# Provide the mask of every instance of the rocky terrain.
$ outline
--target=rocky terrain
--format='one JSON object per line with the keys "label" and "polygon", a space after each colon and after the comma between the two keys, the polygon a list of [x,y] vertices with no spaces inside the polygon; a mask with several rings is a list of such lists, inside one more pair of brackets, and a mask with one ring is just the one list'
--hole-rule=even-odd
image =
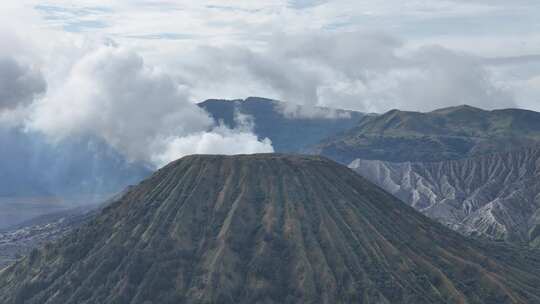
{"label": "rocky terrain", "polygon": [[502,239],[513,242],[540,247],[540,146],[506,152],[491,154],[459,160],[436,162],[414,162],[394,163],[381,161],[355,160],[349,166],[353,169],[423,213],[467,235],[480,235],[495,239]]}
{"label": "rocky terrain", "polygon": [[330,137],[311,149],[313,153],[324,155],[342,163],[347,164],[356,159],[380,160],[395,162],[428,162],[460,159],[495,152],[500,152],[519,147],[524,147],[540,143],[540,113],[531,111],[516,109],[509,109],[488,111],[468,106],[460,106],[442,109],[426,113],[393,110],[378,116],[369,116],[360,121],[358,125],[340,135]]}
{"label": "rocky terrain", "polygon": [[428,303],[540,303],[540,254],[536,251],[519,249],[500,244],[468,239],[424,216],[349,169],[322,157],[267,154],[246,156],[189,156],[168,165],[105,208],[94,218],[57,242],[33,251],[26,257],[0,272],[0,303],[61,304],[78,303]]}

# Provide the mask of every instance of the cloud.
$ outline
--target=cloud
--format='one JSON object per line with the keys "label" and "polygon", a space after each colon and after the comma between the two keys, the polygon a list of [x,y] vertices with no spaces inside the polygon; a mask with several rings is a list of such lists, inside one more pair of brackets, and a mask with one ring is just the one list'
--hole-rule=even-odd
{"label": "cloud", "polygon": [[[213,121],[205,111],[189,101],[189,88],[170,75],[159,70],[146,65],[142,57],[136,53],[127,49],[110,46],[104,46],[88,54],[75,64],[63,86],[57,88],[42,100],[33,105],[33,112],[30,119],[30,128],[43,132],[56,139],[60,139],[70,136],[92,135],[99,136],[130,159],[151,162],[155,160],[155,155],[163,155],[163,151],[167,151],[167,156],[181,157],[185,149],[175,152],[167,146],[169,142],[177,142],[186,136],[191,142],[197,138],[207,141],[212,132],[226,141],[231,139],[238,144],[223,152],[233,153],[246,151],[240,141],[247,140],[246,146],[257,145],[258,139],[252,136],[245,130],[227,130],[222,127],[214,130]],[[156,158],[162,161],[168,157],[161,156]]]}
{"label": "cloud", "polygon": [[[393,108],[420,110],[466,102],[487,108],[513,106],[511,87],[501,77],[495,84],[490,66],[515,64],[519,61],[537,60],[538,36],[530,22],[536,18],[539,4],[533,0],[520,0],[516,2],[446,0],[405,2],[401,1],[373,1],[275,0],[260,2],[221,0],[206,0],[198,2],[157,1],[117,1],[87,0],[78,2],[55,0],[35,5],[7,4],[17,8],[5,15],[12,16],[33,15],[24,22],[35,25],[27,31],[43,28],[69,34],[68,40],[97,38],[112,38],[120,45],[132,47],[154,66],[164,67],[170,75],[179,74],[188,85],[192,99],[221,98],[238,98],[257,95],[288,101],[290,106],[284,108],[284,112],[294,116],[298,105],[340,107],[365,111],[383,111]],[[445,51],[427,50],[426,45],[437,45]],[[456,64],[443,66],[446,59]],[[307,110],[302,115],[309,117],[314,115]],[[460,82],[460,76],[467,78],[467,82]],[[28,7],[33,7],[33,14],[29,13]],[[475,80],[467,75],[479,76]],[[475,57],[491,57],[483,60]],[[487,99],[495,99],[492,105]],[[289,34],[275,34],[281,31]]]}
{"label": "cloud", "polygon": [[[533,94],[517,94],[518,86],[508,83],[513,73],[494,72],[492,66],[515,65],[521,62],[537,60],[537,43],[530,22],[534,10],[523,10],[534,1],[520,0],[518,5],[503,2],[447,0],[406,2],[394,0],[386,2],[366,1],[273,0],[262,3],[245,1],[209,1],[183,3],[172,1],[118,1],[113,3],[99,0],[86,0],[74,5],[66,0],[56,0],[33,7],[38,19],[24,19],[33,26],[28,31],[46,27],[47,35],[34,35],[40,45],[63,43],[46,51],[45,65],[50,93],[45,100],[35,107],[36,113],[32,121],[45,130],[56,129],[53,134],[62,134],[62,129],[42,117],[64,116],[61,104],[71,104],[78,95],[75,83],[84,74],[81,87],[97,81],[98,73],[80,73],[74,68],[68,78],[56,70],[67,44],[77,44],[74,58],[88,58],[86,41],[112,38],[118,44],[137,51],[146,60],[136,74],[153,83],[172,83],[164,94],[189,103],[210,98],[242,98],[248,96],[262,96],[287,101],[282,111],[292,117],[327,117],[313,106],[335,107],[371,112],[381,112],[394,108],[429,111],[435,108],[465,103],[486,108],[515,106],[515,96],[529,101],[518,101],[518,105],[534,104]],[[143,151],[150,140],[141,142],[130,140],[131,134],[120,140],[112,127],[103,133],[125,151]],[[107,26],[88,28],[79,33],[66,32],[66,26],[79,22],[98,22]],[[212,130],[201,117],[192,131],[173,131],[180,134]],[[79,124],[64,129],[90,132],[89,123]],[[80,120],[100,121],[99,115],[85,115]],[[108,100],[117,98],[113,88],[107,88]],[[463,19],[476,23],[464,31]],[[499,18],[508,18],[513,15],[511,28]],[[97,112],[90,102],[79,101],[83,105]],[[60,108],[45,116],[46,108]],[[538,68],[534,69],[528,80],[538,75]],[[89,94],[97,94],[91,89],[80,89]],[[150,139],[154,131],[141,135]],[[120,112],[130,112],[119,106]],[[497,29],[506,28],[503,34]],[[134,93],[145,95],[143,90]],[[172,134],[157,134],[166,137]]]}
{"label": "cloud", "polygon": [[503,57],[487,58],[482,61],[487,65],[499,66],[508,65],[525,64],[532,63],[536,63],[540,62],[540,55],[538,54],[531,54],[527,55]]}
{"label": "cloud", "polygon": [[236,123],[238,127],[235,129],[231,129],[225,126],[220,125],[207,132],[201,132],[181,137],[172,137],[167,139],[164,143],[165,149],[153,157],[153,162],[159,165],[163,165],[184,155],[197,154],[242,154],[265,153],[270,153],[274,152],[271,140],[267,138],[259,140],[253,132],[253,123],[250,117],[236,112]]}
{"label": "cloud", "polygon": [[[0,121],[21,122],[32,130],[43,132],[55,139],[89,134],[100,138],[131,159],[162,163],[188,153],[238,153],[270,151],[272,144],[255,136],[249,127],[232,130],[214,125],[212,119],[192,103],[209,98],[242,98],[248,96],[263,96],[284,101],[282,111],[291,117],[334,117],[333,112],[321,111],[314,106],[352,109],[367,112],[381,112],[394,108],[427,111],[437,108],[465,103],[485,108],[521,106],[536,110],[540,99],[538,58],[540,39],[530,21],[538,19],[538,0],[521,0],[517,2],[445,0],[430,1],[274,0],[261,2],[228,0],[180,1],[122,1],[86,0],[78,2],[59,0],[41,2],[23,0],[6,2],[2,7],[4,14],[0,24],[4,32],[19,32],[21,39],[6,38],[6,33],[0,33],[3,43],[0,57]],[[100,41],[114,41],[108,45],[121,47],[101,47]]]}
{"label": "cloud", "polygon": [[[195,79],[194,87],[200,87],[202,91],[208,91],[208,84],[215,86],[216,81],[223,86],[240,84],[245,92],[240,96],[261,95],[267,93],[269,97],[285,101],[282,109],[285,114],[295,117],[323,117],[322,113],[313,107],[318,106],[341,107],[340,102],[327,103],[321,102],[321,91],[338,82],[342,77],[364,79],[367,70],[378,72],[401,64],[400,60],[395,56],[394,51],[401,44],[399,40],[387,35],[376,33],[347,33],[349,34],[285,35],[276,35],[271,38],[267,47],[261,50],[254,50],[237,46],[213,47],[200,47],[189,63],[181,68],[190,74],[183,76],[187,79]],[[331,112],[325,111],[327,117],[336,118]],[[212,88],[219,92],[220,88]]]}
{"label": "cloud", "polygon": [[42,14],[45,20],[50,24],[58,26],[62,26],[63,29],[68,32],[80,32],[98,29],[105,29],[108,25],[102,18],[113,12],[110,9],[104,6],[71,6],[49,5],[41,4],[34,6],[34,9]]}
{"label": "cloud", "polygon": [[404,109],[411,109],[432,110],[438,108],[456,105],[466,104],[488,109],[497,108],[514,107],[515,103],[510,92],[497,85],[489,71],[483,66],[480,59],[467,53],[457,52],[438,46],[422,47],[414,51],[403,59],[411,62],[412,67],[405,70],[401,73],[390,72],[390,80],[396,82],[390,86],[395,92],[391,102]]}
{"label": "cloud", "polygon": [[27,64],[22,63],[11,57],[0,55],[0,112],[4,110],[13,110],[19,107],[23,107],[29,105],[38,96],[46,92],[47,85],[43,75],[40,70]]}
{"label": "cloud", "polygon": [[256,135],[250,132],[235,132],[225,127],[218,127],[209,132],[203,132],[192,134],[182,137],[173,137],[168,140],[165,150],[153,156],[152,160],[158,167],[166,164],[182,156],[193,154],[224,154],[228,155],[233,154],[274,153],[271,141],[267,138],[261,141],[258,140]]}
{"label": "cloud", "polygon": [[209,91],[207,84],[217,84],[226,87],[242,84],[236,90],[246,92],[240,96],[259,95],[263,92],[270,92],[269,97],[286,101],[282,109],[285,114],[294,117],[322,117],[315,107],[319,106],[357,110],[367,112],[383,112],[394,108],[427,111],[442,107],[465,104],[486,108],[498,108],[515,106],[512,94],[505,87],[494,81],[491,71],[485,67],[486,60],[468,53],[455,51],[439,46],[409,47],[407,43],[391,35],[377,32],[356,32],[352,33],[323,33],[298,35],[277,35],[270,39],[267,47],[259,50],[253,50],[236,46],[226,47],[203,47],[197,50],[198,54],[185,70],[191,75],[185,75],[185,79],[197,79],[193,86],[203,91]]}
{"label": "cloud", "polygon": [[304,9],[313,7],[321,4],[327,2],[327,0],[290,0],[289,3],[289,4],[292,8],[299,9]]}
{"label": "cloud", "polygon": [[517,104],[521,107],[529,109],[540,112],[540,76],[534,76],[530,79],[518,80],[513,82],[509,84],[515,93],[515,97]]}

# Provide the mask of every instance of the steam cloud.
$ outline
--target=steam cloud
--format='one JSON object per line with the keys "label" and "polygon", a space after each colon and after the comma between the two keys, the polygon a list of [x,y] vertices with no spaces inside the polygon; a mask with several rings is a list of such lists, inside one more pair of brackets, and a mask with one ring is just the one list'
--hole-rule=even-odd
{"label": "steam cloud", "polygon": [[0,56],[0,111],[5,110],[12,110],[16,108],[26,106],[33,102],[34,98],[46,91],[46,82],[40,71],[26,64],[22,63],[11,57],[4,56]]}
{"label": "steam cloud", "polygon": [[[36,104],[30,122],[31,128],[45,133],[56,139],[60,139],[73,135],[97,135],[103,138],[112,146],[123,153],[131,160],[140,160],[160,165],[190,153],[249,153],[273,151],[270,140],[259,141],[257,137],[245,129],[240,130],[215,127],[212,120],[205,111],[189,101],[189,88],[179,83],[168,74],[147,66],[141,56],[131,51],[121,48],[105,46],[83,57],[73,68],[65,84],[54,92]],[[228,145],[227,149],[220,148],[224,142]]]}
{"label": "steam cloud", "polygon": [[200,154],[248,154],[256,152],[265,153],[273,152],[272,144],[268,137],[260,142],[256,135],[252,133],[254,125],[252,119],[248,116],[241,113],[236,113],[235,118],[237,127],[234,130],[222,125],[213,128],[211,132],[201,132],[182,137],[175,137],[167,140],[166,148],[163,152],[156,155],[153,160],[157,164],[164,165],[177,155]]}

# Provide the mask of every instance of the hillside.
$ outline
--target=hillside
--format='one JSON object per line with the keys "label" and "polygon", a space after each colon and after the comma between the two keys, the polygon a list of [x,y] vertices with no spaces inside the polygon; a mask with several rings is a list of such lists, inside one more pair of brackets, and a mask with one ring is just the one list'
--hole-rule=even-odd
{"label": "hillside", "polygon": [[31,220],[0,231],[0,270],[26,255],[32,250],[49,242],[59,239],[81,225],[94,216],[96,211],[88,210],[89,207],[82,207],[40,216]]}
{"label": "hillside", "polygon": [[353,169],[423,213],[465,234],[480,235],[495,239],[503,239],[511,242],[528,243],[534,246],[540,246],[540,146],[536,146],[502,153],[495,153],[461,160],[437,162],[418,162],[394,163],[378,161],[355,160],[349,165]]}
{"label": "hillside", "polygon": [[188,156],[163,168],[107,207],[95,218],[56,243],[34,251],[26,258],[0,272],[0,302],[7,304],[16,303],[64,304],[77,303],[385,303],[540,303],[540,257],[538,252],[513,249],[502,245],[472,241],[423,216],[347,168],[324,158],[268,154],[245,156]]}
{"label": "hillside", "polygon": [[540,142],[540,113],[526,110],[510,109],[488,111],[468,106],[459,106],[426,113],[393,110],[379,116],[371,116],[364,119],[355,127],[341,135],[328,138],[314,148],[314,152],[347,164],[356,159],[381,160],[395,162],[427,162],[460,159],[473,156],[527,146]]}

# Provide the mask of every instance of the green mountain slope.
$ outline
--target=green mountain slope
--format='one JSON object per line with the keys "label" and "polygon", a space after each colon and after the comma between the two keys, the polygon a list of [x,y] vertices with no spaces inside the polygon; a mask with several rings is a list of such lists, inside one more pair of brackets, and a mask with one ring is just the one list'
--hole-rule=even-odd
{"label": "green mountain slope", "polygon": [[459,106],[426,113],[393,110],[382,115],[368,117],[360,122],[357,126],[339,136],[327,139],[314,149],[316,153],[324,155],[344,163],[348,163],[355,159],[363,159],[382,160],[395,162],[414,161],[422,161],[426,162],[466,158],[470,156],[483,154],[496,151],[500,152],[520,146],[526,146],[540,142],[540,113],[525,110],[511,109],[487,111],[467,106]]}
{"label": "green mountain slope", "polygon": [[324,158],[268,154],[245,156],[189,156],[168,165],[128,192],[91,221],[56,243],[34,251],[28,257],[0,272],[0,303],[61,304],[79,303],[416,303],[540,303],[540,257],[534,251],[521,251],[503,246],[469,240],[420,214],[347,168]]}

